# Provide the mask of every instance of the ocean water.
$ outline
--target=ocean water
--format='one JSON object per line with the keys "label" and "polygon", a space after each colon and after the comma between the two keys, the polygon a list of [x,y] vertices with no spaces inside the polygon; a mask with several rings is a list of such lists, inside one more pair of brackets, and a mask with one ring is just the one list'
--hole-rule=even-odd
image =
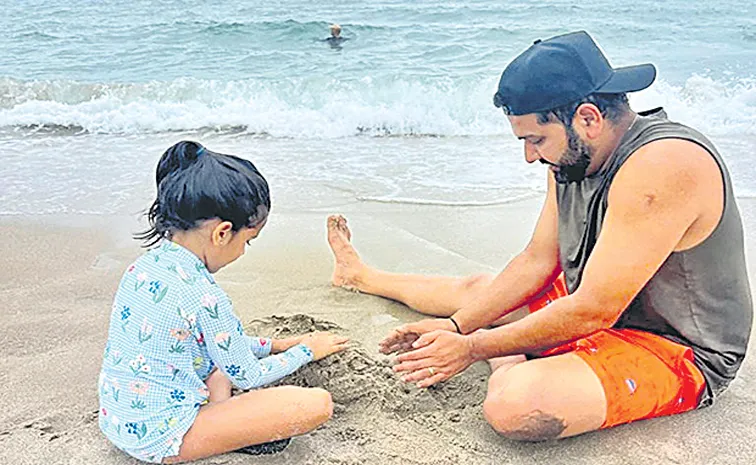
{"label": "ocean water", "polygon": [[[276,208],[328,208],[340,202],[405,202],[475,206],[506,202],[543,193],[545,168],[527,165],[505,118],[491,103],[498,79],[507,63],[536,39],[581,29],[591,32],[615,66],[653,62],[659,73],[654,86],[630,97],[636,111],[664,105],[672,119],[688,124],[710,136],[727,160],[738,197],[756,196],[756,1],[637,0],[626,7],[599,0],[494,1],[439,2],[425,1],[212,1],[16,0],[3,2],[0,35],[0,214],[43,214],[60,213],[133,214],[152,200],[155,163],[164,149],[180,139],[196,139],[212,149],[251,158],[271,182]],[[323,42],[330,22],[340,22],[347,41],[338,49]]]}

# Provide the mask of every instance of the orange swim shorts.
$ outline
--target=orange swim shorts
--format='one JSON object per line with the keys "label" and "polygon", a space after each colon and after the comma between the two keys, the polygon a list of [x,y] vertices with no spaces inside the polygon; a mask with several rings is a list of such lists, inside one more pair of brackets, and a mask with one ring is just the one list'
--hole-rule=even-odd
{"label": "orange swim shorts", "polygon": [[[540,356],[550,356],[571,352],[576,354],[590,366],[602,383],[607,401],[606,419],[601,428],[607,428],[629,422],[685,412],[696,408],[705,384],[704,377],[694,363],[692,349],[652,333],[631,329],[606,329],[581,339],[547,350]],[[561,274],[546,293],[529,302],[530,313],[539,310],[558,298],[568,295],[564,278]]]}

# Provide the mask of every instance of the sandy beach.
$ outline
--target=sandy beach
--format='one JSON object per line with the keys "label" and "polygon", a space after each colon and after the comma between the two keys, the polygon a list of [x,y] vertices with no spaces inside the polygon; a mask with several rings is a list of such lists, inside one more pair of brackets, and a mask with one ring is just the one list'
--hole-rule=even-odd
{"label": "sandy beach", "polygon": [[[539,209],[539,197],[507,205],[473,208],[354,203],[335,209],[274,212],[263,234],[240,260],[217,274],[218,281],[230,295],[249,333],[275,336],[326,328],[352,337],[350,350],[311,365],[285,380],[289,383],[324,387],[332,393],[336,406],[333,419],[315,433],[297,438],[283,454],[262,459],[230,453],[199,463],[300,464],[543,464],[748,464],[756,462],[756,346],[752,344],[740,375],[712,408],[677,416],[651,420],[550,443],[524,444],[500,438],[485,424],[481,411],[489,368],[481,363],[437,388],[422,391],[402,383],[390,372],[391,359],[377,353],[377,342],[396,325],[421,318],[402,304],[330,287],[332,260],[325,238],[325,220],[328,213],[341,213],[348,217],[357,248],[367,262],[395,271],[462,275],[481,271],[495,272],[525,245]],[[128,236],[141,226],[135,217],[74,216],[66,217],[5,217],[0,220],[0,250],[5,264],[0,271],[3,323],[0,333],[5,353],[0,362],[0,397],[6,407],[0,414],[0,463],[27,464],[125,464],[138,463],[110,445],[98,430],[96,382],[103,350],[112,295],[124,268],[141,253],[138,244]],[[739,200],[746,228],[751,282],[753,289],[756,259],[756,201]]]}

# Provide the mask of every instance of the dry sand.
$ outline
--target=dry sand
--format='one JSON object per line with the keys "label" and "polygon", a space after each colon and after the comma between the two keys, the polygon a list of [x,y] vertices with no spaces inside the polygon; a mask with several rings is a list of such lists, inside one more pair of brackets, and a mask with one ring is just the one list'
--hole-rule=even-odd
{"label": "dry sand", "polygon": [[[262,236],[239,261],[216,275],[232,299],[250,334],[286,335],[324,328],[351,336],[353,346],[343,353],[308,366],[284,381],[327,388],[336,402],[334,419],[316,432],[297,438],[282,455],[260,458],[228,453],[199,463],[298,464],[634,464],[756,464],[756,364],[753,344],[738,378],[712,408],[677,416],[645,421],[561,441],[528,445],[499,438],[484,422],[481,411],[489,369],[480,363],[440,387],[421,391],[400,382],[390,371],[391,359],[377,353],[377,343],[393,326],[422,318],[396,302],[333,288],[329,284],[332,262],[325,238],[325,218],[330,211],[275,211]],[[116,450],[100,435],[96,419],[97,404],[96,387],[112,295],[123,270],[141,251],[128,235],[139,228],[135,219],[76,216],[55,218],[0,218],[0,294],[2,302],[0,336],[5,353],[0,361],[0,398],[5,407],[0,414],[0,464],[126,464],[139,463]],[[538,212],[538,198],[505,206],[472,208],[363,204],[347,204],[338,210],[349,218],[356,246],[366,261],[389,270],[461,275],[498,269],[525,245]],[[756,202],[740,200],[747,233],[752,289],[756,270]]]}

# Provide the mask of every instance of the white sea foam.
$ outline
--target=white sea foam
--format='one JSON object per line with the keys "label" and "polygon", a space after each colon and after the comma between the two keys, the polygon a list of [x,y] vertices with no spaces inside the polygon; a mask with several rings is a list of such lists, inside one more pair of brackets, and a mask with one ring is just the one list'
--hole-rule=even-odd
{"label": "white sea foam", "polygon": [[[277,138],[328,139],[361,135],[380,136],[481,136],[505,134],[507,130],[501,114],[490,102],[496,80],[454,79],[375,81],[369,78],[343,82],[327,79],[269,82],[254,80],[228,82],[188,79],[140,84],[85,84],[69,81],[43,81],[25,82],[6,78],[0,80],[0,128],[27,131],[56,131],[104,134],[136,134],[209,129],[224,132],[244,132]],[[673,119],[692,125],[712,136],[724,136],[756,132],[756,78],[742,78],[725,81],[694,75],[679,87],[661,80],[649,89],[630,98],[637,109],[663,105]]]}
{"label": "white sea foam", "polygon": [[[248,156],[259,163],[280,190],[296,204],[310,204],[316,199],[327,199],[317,192],[335,183],[348,189],[348,197],[363,202],[398,203],[476,207],[509,203],[544,191],[541,167],[522,164],[520,147],[502,114],[490,104],[492,82],[475,82],[469,78],[455,80],[412,80],[389,82],[296,81],[269,83],[254,80],[227,82],[188,79],[140,84],[86,84],[69,81],[23,81],[0,78],[0,138],[3,142],[0,193],[1,214],[81,212],[132,212],[148,204],[155,160],[169,144],[186,137],[201,140],[222,151]],[[756,86],[752,77],[723,81],[696,74],[677,87],[662,79],[649,89],[631,96],[631,103],[638,110],[664,106],[672,119],[689,124],[711,137],[728,163],[738,197],[755,196],[753,167],[756,142]],[[295,195],[306,185],[311,190]],[[430,136],[425,141],[413,136]]]}

